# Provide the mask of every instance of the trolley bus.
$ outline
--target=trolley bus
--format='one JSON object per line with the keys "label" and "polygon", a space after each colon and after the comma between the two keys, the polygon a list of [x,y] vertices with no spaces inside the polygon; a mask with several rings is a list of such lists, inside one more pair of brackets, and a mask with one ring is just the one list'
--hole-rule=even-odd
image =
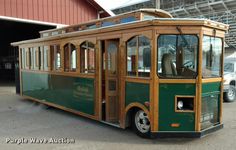
{"label": "trolley bus", "polygon": [[166,11],[153,9],[142,9],[136,11],[75,25],[40,32],[40,38],[12,43],[12,46],[19,46],[21,95],[28,99],[80,115],[111,125],[122,128],[132,127],[137,134],[143,137],[202,137],[223,127],[222,118],[223,74],[224,40],[228,25],[204,19],[174,18]]}

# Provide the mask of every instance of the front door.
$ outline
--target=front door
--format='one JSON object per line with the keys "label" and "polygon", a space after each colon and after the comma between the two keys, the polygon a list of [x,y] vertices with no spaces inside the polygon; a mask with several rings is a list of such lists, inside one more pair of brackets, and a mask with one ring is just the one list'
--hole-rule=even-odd
{"label": "front door", "polygon": [[104,44],[105,50],[103,54],[103,63],[105,82],[105,88],[102,89],[105,90],[105,119],[107,122],[114,123],[118,123],[119,119],[119,111],[118,84],[118,56],[119,44],[119,40],[117,39],[113,40],[105,40]]}

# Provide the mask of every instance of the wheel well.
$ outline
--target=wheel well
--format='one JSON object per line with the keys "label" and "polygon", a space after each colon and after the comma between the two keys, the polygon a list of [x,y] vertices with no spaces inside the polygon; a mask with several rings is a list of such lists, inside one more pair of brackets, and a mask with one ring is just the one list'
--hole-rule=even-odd
{"label": "wheel well", "polygon": [[134,107],[130,108],[126,114],[125,123],[125,127],[130,127],[131,125],[132,117],[135,112],[141,109],[142,108],[137,107]]}
{"label": "wheel well", "polygon": [[235,81],[231,81],[230,84],[230,85],[234,85],[235,87]]}

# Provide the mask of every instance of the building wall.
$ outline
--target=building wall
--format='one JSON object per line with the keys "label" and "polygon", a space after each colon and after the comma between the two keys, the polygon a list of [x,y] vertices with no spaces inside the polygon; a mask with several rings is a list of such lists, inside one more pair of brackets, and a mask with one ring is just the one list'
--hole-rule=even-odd
{"label": "building wall", "polygon": [[1,16],[5,16],[25,19],[36,20],[40,21],[56,23],[63,24],[76,24],[94,19],[96,19],[98,15],[97,16],[98,12],[97,9],[85,0],[0,0],[0,14]]}

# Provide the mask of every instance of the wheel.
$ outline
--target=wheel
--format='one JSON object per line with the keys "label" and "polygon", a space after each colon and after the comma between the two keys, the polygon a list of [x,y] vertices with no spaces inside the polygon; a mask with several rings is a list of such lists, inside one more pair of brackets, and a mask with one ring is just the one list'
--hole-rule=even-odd
{"label": "wheel", "polygon": [[234,101],[236,97],[236,93],[235,86],[234,85],[230,85],[228,92],[225,92],[224,95],[224,100],[227,102],[233,102]]}
{"label": "wheel", "polygon": [[136,133],[138,135],[144,138],[151,138],[150,128],[151,129],[150,121],[147,114],[142,110],[138,110],[133,113],[132,125],[133,129]]}

